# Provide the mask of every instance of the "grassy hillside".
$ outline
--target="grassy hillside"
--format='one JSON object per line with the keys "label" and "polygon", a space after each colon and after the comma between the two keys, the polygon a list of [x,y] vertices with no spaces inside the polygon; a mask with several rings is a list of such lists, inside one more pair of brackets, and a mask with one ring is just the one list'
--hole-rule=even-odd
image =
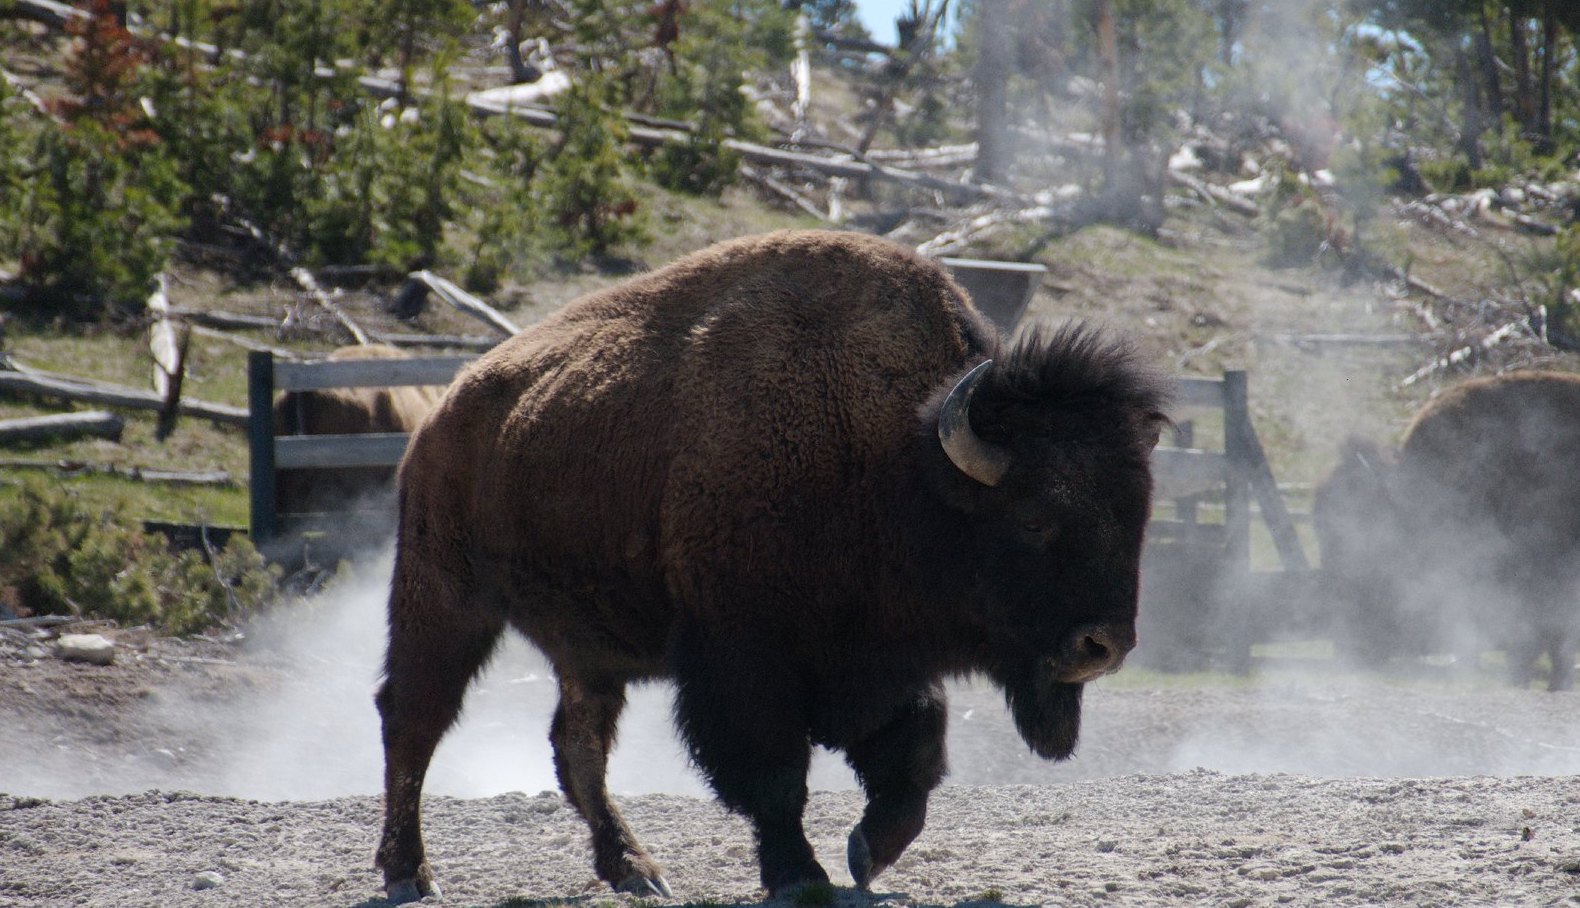
{"label": "grassy hillside", "polygon": [[[1349,282],[1318,264],[1297,268],[1270,268],[1254,226],[1198,210],[1176,214],[1162,238],[1151,239],[1111,227],[1093,227],[1045,244],[1029,257],[1050,269],[1027,318],[1096,320],[1132,333],[1169,368],[1182,374],[1213,375],[1229,367],[1250,369],[1254,419],[1281,481],[1310,483],[1327,468],[1336,441],[1352,431],[1388,440],[1440,381],[1399,389],[1399,380],[1437,353],[1428,343],[1301,343],[1304,335],[1397,335],[1418,330],[1414,319],[1386,287],[1369,281]],[[148,518],[245,526],[247,455],[243,432],[185,417],[169,440],[155,441],[152,413],[125,412],[127,429],[121,441],[89,440],[9,449],[0,455],[0,495],[25,475],[44,475],[94,501],[126,500]],[[780,210],[746,190],[733,190],[716,202],[652,190],[648,200],[656,211],[654,242],[626,259],[551,274],[539,282],[503,290],[492,301],[520,324],[529,324],[575,296],[727,237],[791,226],[815,226],[810,219]],[[7,334],[6,353],[32,368],[150,388],[152,365],[140,327],[14,328]],[[314,322],[313,307],[281,282],[239,283],[189,262],[173,273],[169,294],[176,307],[279,316],[294,305]],[[1417,275],[1441,287],[1477,292],[1498,279],[1497,254],[1419,227],[1405,231]],[[189,397],[244,406],[246,348],[216,337],[195,336],[185,392]],[[348,287],[337,300],[361,325],[382,332],[483,334],[483,327],[433,300],[419,318],[404,324],[384,312],[392,286]],[[190,487],[69,468],[38,469],[50,464],[83,464],[93,467],[228,471],[234,482],[222,487]],[[323,353],[342,341],[332,332],[235,332],[238,339],[306,353]],[[0,418],[62,412],[66,404],[0,397]],[[1012,244],[1001,238],[965,254],[1004,258]]]}

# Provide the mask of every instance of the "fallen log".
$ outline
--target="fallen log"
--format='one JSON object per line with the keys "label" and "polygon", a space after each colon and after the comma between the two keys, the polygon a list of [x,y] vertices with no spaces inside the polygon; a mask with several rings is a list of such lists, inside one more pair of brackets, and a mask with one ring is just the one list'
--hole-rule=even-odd
{"label": "fallen log", "polygon": [[1517,212],[1510,211],[1505,213],[1521,228],[1527,232],[1541,236],[1555,236],[1561,231],[1558,227],[1541,221],[1533,217]]}
{"label": "fallen log", "polygon": [[289,360],[298,360],[306,357],[299,352],[254,341],[200,325],[189,325],[191,332],[200,336],[209,338],[232,344],[251,351],[264,351],[269,352],[278,358]]}
{"label": "fallen log", "polygon": [[105,438],[118,442],[124,429],[124,422],[119,416],[105,411],[87,411],[83,412],[0,420],[0,444],[43,441],[49,439],[73,439],[86,436]]}
{"label": "fallen log", "polygon": [[1261,212],[1256,203],[1222,187],[1195,178],[1172,169],[1167,171],[1170,180],[1193,191],[1210,203],[1222,205],[1237,213],[1250,217],[1257,217]]}
{"label": "fallen log", "polygon": [[31,105],[37,113],[59,123],[59,117],[51,111],[47,103],[35,92],[29,88],[18,78],[7,70],[0,69],[0,77],[10,88]]}
{"label": "fallen log", "polygon": [[1422,343],[1424,339],[1419,335],[1407,333],[1400,333],[1373,335],[1333,333],[1329,334],[1274,333],[1263,336],[1275,341],[1301,346],[1331,345],[1336,346],[1408,346]]}
{"label": "fallen log", "polygon": [[[827,158],[777,149],[735,139],[726,139],[720,144],[740,155],[742,160],[753,164],[812,169],[829,176],[853,179],[879,179],[923,189],[939,191],[969,198],[989,198],[1024,207],[1034,204],[1032,200],[1010,190],[984,183],[967,183],[882,165],[871,161]],[[558,128],[558,114],[543,108],[515,106],[468,98],[468,106],[477,115],[511,115],[542,128]],[[687,134],[677,130],[632,126],[628,128],[629,141],[639,145],[652,146],[687,141]]]}
{"label": "fallen log", "polygon": [[170,310],[170,314],[196,325],[219,329],[244,330],[264,330],[277,331],[281,326],[281,320],[272,317],[231,313],[223,311],[200,310],[181,306],[173,306]]}
{"label": "fallen log", "polygon": [[72,624],[84,621],[79,616],[54,615],[43,615],[18,618],[0,619],[0,628],[44,628]]}
{"label": "fallen log", "polygon": [[331,314],[359,345],[369,345],[370,340],[365,330],[331,299],[329,295],[319,285],[310,271],[300,266],[290,268],[290,274],[301,289],[305,292],[322,308]]}
{"label": "fallen log", "polygon": [[[20,372],[0,371],[0,393],[23,394],[156,412],[165,406],[165,399],[156,393],[103,382],[86,383],[82,380],[49,376],[34,372]],[[179,413],[225,425],[244,427],[248,424],[247,408],[186,398],[179,403]]]}
{"label": "fallen log", "polygon": [[741,165],[740,170],[742,177],[761,186],[769,191],[793,204],[804,212],[825,223],[831,223],[829,216],[800,192],[769,174],[759,171],[748,165]]}
{"label": "fallen log", "polygon": [[1499,345],[1530,330],[1528,320],[1522,319],[1505,325],[1474,343],[1462,346],[1445,355],[1434,360],[1399,382],[1399,388],[1407,387],[1431,376],[1472,360]]}
{"label": "fallen log", "polygon": [[15,470],[45,470],[66,476],[75,476],[84,474],[103,475],[145,482],[173,484],[229,486],[234,484],[231,474],[223,470],[183,470],[133,466],[127,467],[70,460],[49,461],[2,459],[0,463],[0,469]]}

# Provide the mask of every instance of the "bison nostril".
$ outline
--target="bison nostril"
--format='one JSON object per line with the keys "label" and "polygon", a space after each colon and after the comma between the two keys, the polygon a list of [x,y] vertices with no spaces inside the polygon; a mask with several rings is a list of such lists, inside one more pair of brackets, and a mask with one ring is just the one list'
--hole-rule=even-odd
{"label": "bison nostril", "polygon": [[1095,636],[1089,634],[1084,636],[1080,643],[1079,654],[1084,661],[1096,663],[1106,663],[1112,658],[1113,652],[1109,645]]}

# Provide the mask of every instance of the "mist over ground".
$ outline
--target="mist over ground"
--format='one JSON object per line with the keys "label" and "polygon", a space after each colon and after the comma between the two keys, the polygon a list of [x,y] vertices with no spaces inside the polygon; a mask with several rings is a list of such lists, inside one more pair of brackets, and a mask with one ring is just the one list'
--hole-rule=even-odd
{"label": "mist over ground", "polygon": [[[1288,773],[1328,777],[1400,777],[1580,773],[1580,723],[1575,723],[1576,694],[1514,689],[1495,676],[1388,676],[1336,670],[1271,670],[1250,676],[1171,675],[1129,668],[1088,688],[1081,744],[1073,760],[1053,765],[1032,755],[1014,731],[998,689],[980,680],[951,683],[950,785],[1056,784],[1126,775],[1207,769],[1229,773]],[[303,605],[280,610],[249,628],[237,661],[267,669],[267,678],[218,704],[177,689],[157,689],[137,705],[170,734],[171,761],[98,755],[89,763],[81,749],[38,742],[29,758],[8,765],[0,790],[52,799],[172,789],[267,800],[314,800],[382,791],[382,762],[378,718],[372,703],[384,644],[384,609],[391,559],[387,550]],[[557,696],[553,675],[538,652],[513,635],[469,693],[463,718],[440,745],[425,789],[431,794],[467,797],[557,789],[546,735]],[[706,797],[709,793],[670,727],[670,687],[656,684],[633,688],[608,777],[615,794],[667,793]],[[838,754],[818,751],[809,782],[814,790],[852,790],[856,782]]]}

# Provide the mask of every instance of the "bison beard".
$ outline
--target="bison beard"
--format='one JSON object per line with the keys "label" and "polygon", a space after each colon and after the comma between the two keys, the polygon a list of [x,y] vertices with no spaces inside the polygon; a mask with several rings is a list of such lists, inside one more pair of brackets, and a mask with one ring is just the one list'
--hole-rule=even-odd
{"label": "bison beard", "polygon": [[923,831],[929,794],[945,775],[945,676],[986,672],[1002,683],[1020,732],[1038,755],[1060,760],[1075,749],[1082,684],[1118,667],[1135,642],[1137,572],[1152,488],[1149,459],[1165,404],[1164,384],[1124,342],[1080,327],[1032,331],[1005,345],[940,266],[881,239],[811,230],[735,240],[578,301],[498,347],[462,374],[411,441],[400,469],[400,519],[383,684],[378,695],[386,757],[385,827],[377,857],[392,902],[437,892],[421,840],[419,806],[425,770],[440,739],[458,715],[466,688],[508,626],[532,640],[555,667],[561,699],[549,732],[562,793],[589,825],[596,873],[618,891],[668,897],[669,886],[608,795],[604,775],[628,683],[662,677],[676,682],[676,724],[720,801],[753,824],[762,883],[775,896],[828,879],[802,829],[812,743],[843,751],[868,797],[846,849],[852,878],[863,889]]}
{"label": "bison beard", "polygon": [[1044,759],[1063,760],[1073,755],[1078,739],[1084,685],[1054,681],[1049,673],[1032,671],[1013,681],[1001,682],[1016,728],[1033,752]]}

